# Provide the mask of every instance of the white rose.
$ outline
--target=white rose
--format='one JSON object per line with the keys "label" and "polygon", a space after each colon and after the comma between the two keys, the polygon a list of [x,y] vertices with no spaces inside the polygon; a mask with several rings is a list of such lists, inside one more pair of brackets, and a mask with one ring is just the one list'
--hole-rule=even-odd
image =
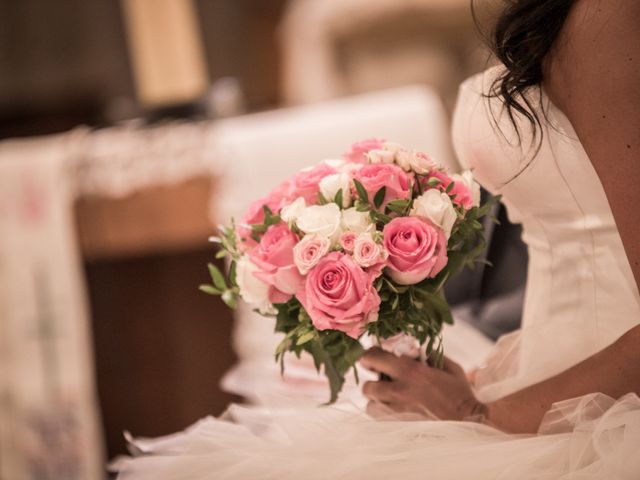
{"label": "white rose", "polygon": [[389,164],[394,162],[395,152],[384,149],[374,149],[369,151],[366,155],[369,163],[373,164],[384,163]]}
{"label": "white rose", "polygon": [[395,160],[397,165],[405,171],[408,172],[412,170],[411,161],[412,157],[412,153],[406,150],[402,149],[397,151],[395,155]]}
{"label": "white rose", "polygon": [[463,183],[469,190],[471,192],[473,205],[475,207],[479,206],[480,202],[480,186],[474,179],[472,172],[470,170],[466,170],[460,174],[455,174],[451,176],[452,180]]}
{"label": "white rose", "polygon": [[351,177],[346,173],[337,173],[324,177],[319,183],[320,193],[329,201],[333,201],[340,188],[342,191],[342,208],[346,208],[350,206],[351,202],[351,196],[350,189]]}
{"label": "white rose", "polygon": [[429,156],[422,152],[413,152],[410,156],[409,162],[412,170],[416,173],[421,175],[425,175],[429,173],[436,165],[435,163]]}
{"label": "white rose", "polygon": [[399,166],[406,171],[411,171],[410,160],[411,156],[411,152],[399,144],[390,142],[386,142],[383,149],[393,154],[395,163]]}
{"label": "white rose", "polygon": [[300,230],[307,234],[313,234],[330,239],[332,243],[337,242],[341,233],[341,211],[339,206],[334,203],[329,203],[324,205],[315,205],[306,207],[297,220],[297,225]]}
{"label": "white rose", "polygon": [[280,215],[281,219],[290,225],[296,222],[298,218],[302,213],[306,207],[306,203],[303,197],[298,197],[295,201],[285,206],[281,210]]}
{"label": "white rose", "polygon": [[422,216],[427,218],[440,227],[441,227],[448,239],[451,233],[454,224],[457,218],[457,214],[450,198],[447,194],[437,189],[431,189],[426,192],[414,200],[413,207],[410,214],[416,216]]}
{"label": "white rose", "polygon": [[371,231],[373,227],[373,223],[368,212],[363,212],[357,211],[355,207],[351,207],[342,211],[341,225],[344,231],[351,231],[358,234]]}
{"label": "white rose", "polygon": [[244,301],[253,306],[256,306],[262,309],[269,306],[268,294],[269,290],[269,285],[254,276],[253,272],[257,271],[258,267],[250,261],[245,254],[236,262],[236,282],[239,288],[239,292]]}

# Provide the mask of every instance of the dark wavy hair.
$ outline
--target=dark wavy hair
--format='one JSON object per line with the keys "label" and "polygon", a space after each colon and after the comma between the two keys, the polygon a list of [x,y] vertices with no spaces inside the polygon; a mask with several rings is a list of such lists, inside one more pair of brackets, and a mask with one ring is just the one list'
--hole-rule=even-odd
{"label": "dark wavy hair", "polygon": [[[532,87],[539,87],[543,79],[543,61],[555,42],[575,0],[505,0],[503,8],[490,33],[482,35],[494,55],[506,67],[504,72],[495,80],[487,96],[491,98],[500,98],[520,141],[521,133],[516,122],[516,116],[521,115],[530,123],[533,130],[533,141],[538,140],[538,149],[542,138],[541,120],[525,94]],[[481,34],[483,29],[480,23],[472,0],[471,5],[474,20]]]}

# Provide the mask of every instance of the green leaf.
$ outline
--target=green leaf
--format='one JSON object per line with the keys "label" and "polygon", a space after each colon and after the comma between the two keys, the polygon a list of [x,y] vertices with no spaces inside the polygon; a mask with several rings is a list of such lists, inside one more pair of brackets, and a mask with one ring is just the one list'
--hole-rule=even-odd
{"label": "green leaf", "polygon": [[389,289],[395,293],[398,293],[398,290],[395,284],[389,279],[385,276],[383,277],[382,277],[389,288]]}
{"label": "green leaf", "polygon": [[325,196],[319,191],[318,194],[318,201],[320,205],[324,205],[328,203],[329,203]]}
{"label": "green leaf", "polygon": [[447,194],[451,192],[455,185],[455,181],[451,181],[447,187],[445,191]]}
{"label": "green leaf", "polygon": [[224,302],[229,308],[234,309],[237,307],[237,296],[230,290],[225,290],[227,291],[223,292],[222,297],[221,297]]}
{"label": "green leaf", "polygon": [[364,349],[360,343],[360,342],[354,339],[347,337],[349,344],[347,351],[345,353],[344,357],[350,365],[354,365],[360,358],[364,352]]}
{"label": "green leaf", "polygon": [[300,305],[298,301],[294,299],[284,304],[279,304],[275,305],[277,311],[275,329],[276,332],[288,333],[299,325],[298,317],[300,309]]}
{"label": "green leaf", "polygon": [[427,356],[428,356],[432,353],[433,349],[433,345],[436,337],[435,336],[431,336],[427,344],[426,349]]}
{"label": "green leaf", "polygon": [[229,275],[229,281],[231,285],[236,286],[237,286],[236,280],[237,278],[237,263],[234,259],[230,264]]}
{"label": "green leaf", "polygon": [[366,212],[370,211],[370,208],[368,204],[358,201],[355,207],[357,212]]}
{"label": "green leaf", "polygon": [[297,346],[303,345],[308,342],[314,339],[316,335],[316,331],[311,331],[302,335],[297,339],[296,344]]}
{"label": "green leaf", "polygon": [[400,199],[391,201],[386,205],[386,209],[400,215],[405,215],[407,210],[411,203],[411,199]]}
{"label": "green leaf", "polygon": [[203,284],[198,287],[200,291],[212,295],[220,295],[222,292],[214,287],[215,286],[207,284]]}
{"label": "green leaf", "polygon": [[221,249],[215,254],[215,258],[218,259],[224,258],[227,254],[228,252],[225,250]]}
{"label": "green leaf", "polygon": [[380,208],[384,200],[386,193],[386,186],[382,186],[376,193],[374,197],[374,204],[376,208]]}
{"label": "green leaf", "polygon": [[442,181],[438,178],[436,177],[432,177],[426,182],[427,186],[432,187],[437,187],[441,182]]}
{"label": "green leaf", "polygon": [[345,381],[344,377],[339,373],[336,367],[331,358],[327,357],[328,359],[324,363],[324,371],[329,381],[330,387],[330,397],[329,404],[335,403],[337,399],[339,393]]}
{"label": "green leaf", "polygon": [[340,206],[342,209],[343,203],[343,191],[341,187],[337,192],[334,199],[334,202]]}
{"label": "green leaf", "polygon": [[208,265],[209,272],[215,286],[217,288],[222,291],[227,290],[226,282],[224,276],[214,264],[210,263]]}
{"label": "green leaf", "polygon": [[367,204],[369,203],[368,195],[365,188],[364,187],[361,183],[361,182],[354,178],[353,181],[357,191],[359,197],[361,201]]}
{"label": "green leaf", "polygon": [[398,200],[393,200],[388,203],[388,205],[392,206],[396,206],[400,208],[406,208],[410,202],[410,200],[404,199],[396,199]]}
{"label": "green leaf", "polygon": [[329,404],[334,403],[337,399],[338,394],[344,383],[344,378],[337,369],[331,357],[323,345],[323,341],[319,338],[315,338],[312,342],[309,343],[309,351],[314,358],[314,362],[317,367],[321,365],[323,366],[324,373],[329,382],[330,390],[330,400],[326,403]]}
{"label": "green leaf", "polygon": [[380,223],[385,224],[389,223],[392,219],[389,215],[384,214],[374,210],[370,210],[370,215],[373,221],[377,223]]}
{"label": "green leaf", "polygon": [[269,226],[265,223],[261,223],[263,224],[253,224],[251,225],[251,229],[253,233],[264,233],[267,231],[268,227]]}
{"label": "green leaf", "polygon": [[354,377],[356,385],[359,385],[359,376],[357,367],[354,363],[353,367]]}
{"label": "green leaf", "polygon": [[276,354],[276,358],[278,358],[283,354],[291,348],[292,342],[290,338],[285,337],[279,344],[276,349],[275,356]]}

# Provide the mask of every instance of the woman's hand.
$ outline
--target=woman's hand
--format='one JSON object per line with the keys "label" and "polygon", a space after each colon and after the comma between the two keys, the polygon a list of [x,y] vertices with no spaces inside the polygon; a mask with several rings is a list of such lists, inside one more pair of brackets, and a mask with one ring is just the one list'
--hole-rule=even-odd
{"label": "woman's hand", "polygon": [[361,366],[378,373],[383,373],[391,377],[391,381],[368,381],[363,386],[363,393],[370,400],[366,411],[373,416],[380,416],[389,411],[399,413],[417,413],[430,418],[436,417],[441,420],[461,420],[475,416],[486,415],[486,406],[476,399],[472,392],[471,387],[462,368],[450,359],[444,357],[444,369],[435,368],[405,356],[398,357],[379,348],[371,348],[360,359]]}

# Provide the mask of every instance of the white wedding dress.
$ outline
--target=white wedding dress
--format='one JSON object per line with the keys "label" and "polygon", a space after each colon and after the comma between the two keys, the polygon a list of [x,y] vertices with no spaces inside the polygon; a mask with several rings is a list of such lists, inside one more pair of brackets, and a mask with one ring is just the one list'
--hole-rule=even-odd
{"label": "white wedding dress", "polygon": [[[509,435],[480,423],[444,421],[374,421],[355,402],[322,407],[308,401],[258,407],[231,406],[221,419],[205,418],[183,433],[161,439],[133,442],[143,454],[117,463],[122,480],[313,479],[599,479],[640,479],[640,399],[633,393],[616,400],[597,393],[555,404],[545,417],[538,435]],[[488,101],[483,96],[497,71],[495,67],[466,81],[461,88],[453,126],[454,142],[462,164],[474,168],[477,179],[490,191],[502,194],[512,221],[522,223],[530,258],[522,329],[500,339],[476,377],[476,394],[483,401],[496,399],[558,373],[603,349],[640,321],[640,297],[601,183],[567,118],[539,91],[530,96],[544,105],[542,145],[533,159],[527,153],[529,124],[522,122],[523,147],[516,146],[514,132],[497,99]],[[445,349],[457,339],[445,333]]]}

